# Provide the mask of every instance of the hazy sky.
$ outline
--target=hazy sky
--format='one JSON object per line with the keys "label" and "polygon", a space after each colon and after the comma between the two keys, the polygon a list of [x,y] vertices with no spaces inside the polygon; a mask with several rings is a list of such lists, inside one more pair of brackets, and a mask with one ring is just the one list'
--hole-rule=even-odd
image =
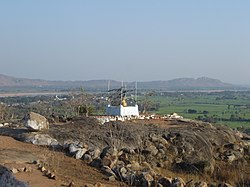
{"label": "hazy sky", "polygon": [[250,0],[137,0],[39,0],[0,0],[0,74],[4,74],[18,77],[47,79],[48,80],[77,80],[110,79],[129,81],[164,80],[183,77],[191,77],[195,78],[205,76],[232,83],[250,84]]}

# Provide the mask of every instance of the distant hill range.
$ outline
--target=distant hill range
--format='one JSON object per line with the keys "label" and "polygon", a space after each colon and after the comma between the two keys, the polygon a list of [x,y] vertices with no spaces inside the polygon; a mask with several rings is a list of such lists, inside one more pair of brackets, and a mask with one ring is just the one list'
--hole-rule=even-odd
{"label": "distant hill range", "polygon": [[[82,87],[88,91],[107,91],[108,87],[108,80],[101,80],[79,81],[51,81],[36,79],[17,78],[0,74],[0,91],[13,90],[27,91],[28,90],[63,90],[76,89]],[[225,83],[219,80],[205,77],[194,79],[196,78],[181,78],[165,81],[156,81],[138,82],[137,84],[139,90],[156,90],[160,91],[160,90],[164,91],[187,90],[230,90],[239,88],[241,86],[232,85],[234,84]],[[121,82],[112,80],[110,83],[110,87],[111,89],[115,88],[119,88],[121,86]],[[135,82],[124,82],[124,85],[131,88],[135,86]]]}

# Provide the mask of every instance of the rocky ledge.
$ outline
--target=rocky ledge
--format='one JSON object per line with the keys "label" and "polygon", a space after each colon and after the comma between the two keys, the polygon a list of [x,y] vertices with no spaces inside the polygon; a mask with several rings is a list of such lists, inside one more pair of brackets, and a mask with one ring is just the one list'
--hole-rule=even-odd
{"label": "rocky ledge", "polygon": [[106,174],[108,180],[120,180],[132,186],[164,186],[168,187],[177,186],[235,186],[250,185],[250,176],[249,172],[250,164],[250,138],[248,135],[224,126],[215,126],[209,123],[189,120],[138,120],[123,122],[110,122],[100,125],[96,119],[90,118],[78,118],[66,124],[60,125],[52,124],[49,129],[38,132],[29,132],[28,130],[15,128],[10,130],[8,127],[0,128],[0,134],[9,135],[21,140],[35,144],[51,146],[56,149],[63,151],[68,155],[83,160]]}

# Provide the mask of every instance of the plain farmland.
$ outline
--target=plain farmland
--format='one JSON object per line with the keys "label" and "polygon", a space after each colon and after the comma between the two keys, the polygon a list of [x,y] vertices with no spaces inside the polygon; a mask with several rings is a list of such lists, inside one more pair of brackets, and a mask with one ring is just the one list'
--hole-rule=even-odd
{"label": "plain farmland", "polygon": [[150,111],[153,113],[165,115],[175,112],[181,115],[186,118],[193,119],[197,119],[214,123],[228,125],[232,127],[239,127],[243,126],[246,127],[250,127],[250,91],[223,91],[221,92],[211,92],[207,93],[203,92],[166,92],[156,93],[152,96],[150,98],[151,101],[158,106],[157,110]]}

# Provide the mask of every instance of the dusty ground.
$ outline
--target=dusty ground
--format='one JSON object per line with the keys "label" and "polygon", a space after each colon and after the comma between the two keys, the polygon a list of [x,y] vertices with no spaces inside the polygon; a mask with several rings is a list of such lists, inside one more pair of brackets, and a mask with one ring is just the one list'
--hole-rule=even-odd
{"label": "dusty ground", "polygon": [[[66,156],[62,153],[47,149],[47,148],[25,143],[17,141],[10,137],[0,136],[0,164],[1,164],[11,169],[12,168],[20,169],[25,167],[28,168],[29,172],[19,172],[15,175],[17,179],[27,182],[31,187],[39,187],[44,186],[48,187],[63,186],[67,186],[73,181],[76,186],[83,186],[86,184],[94,184],[99,183],[104,184],[107,186],[125,186],[124,184],[117,182],[111,182],[107,180],[105,176],[98,171],[84,163],[83,161],[72,158]],[[50,179],[44,175],[44,173],[39,170],[37,165],[31,163],[35,160],[40,160],[45,166],[45,168],[55,172],[56,180]]]}

